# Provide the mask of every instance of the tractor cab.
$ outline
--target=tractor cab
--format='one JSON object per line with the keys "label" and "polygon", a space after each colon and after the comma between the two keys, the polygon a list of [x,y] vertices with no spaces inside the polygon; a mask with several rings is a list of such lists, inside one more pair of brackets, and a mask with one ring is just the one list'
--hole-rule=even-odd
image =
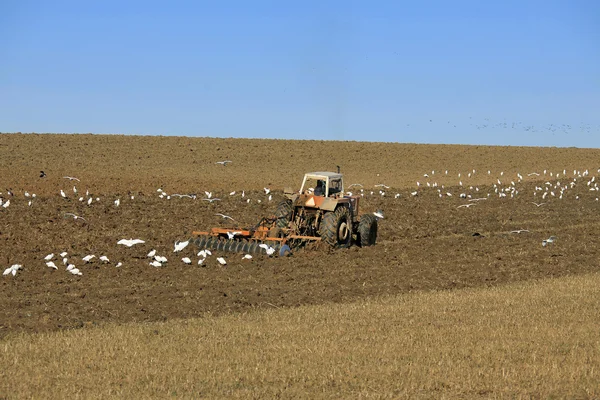
{"label": "tractor cab", "polygon": [[316,196],[329,197],[337,198],[343,196],[343,176],[341,173],[325,172],[314,172],[310,173],[306,173],[303,180],[300,190],[300,194],[308,195],[309,194]]}

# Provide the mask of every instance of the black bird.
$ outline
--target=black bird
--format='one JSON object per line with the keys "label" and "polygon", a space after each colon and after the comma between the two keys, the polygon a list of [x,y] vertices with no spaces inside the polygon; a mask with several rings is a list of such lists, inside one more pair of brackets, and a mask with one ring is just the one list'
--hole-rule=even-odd
{"label": "black bird", "polygon": [[42,178],[46,177],[46,173],[44,171],[40,171],[40,178]]}

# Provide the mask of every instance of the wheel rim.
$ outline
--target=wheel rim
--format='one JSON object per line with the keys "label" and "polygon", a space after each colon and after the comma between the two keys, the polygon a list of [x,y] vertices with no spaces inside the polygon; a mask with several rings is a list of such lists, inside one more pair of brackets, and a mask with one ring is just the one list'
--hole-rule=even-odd
{"label": "wheel rim", "polygon": [[344,221],[342,221],[338,229],[338,237],[339,241],[343,243],[346,242],[346,241],[348,237],[348,226],[346,222]]}

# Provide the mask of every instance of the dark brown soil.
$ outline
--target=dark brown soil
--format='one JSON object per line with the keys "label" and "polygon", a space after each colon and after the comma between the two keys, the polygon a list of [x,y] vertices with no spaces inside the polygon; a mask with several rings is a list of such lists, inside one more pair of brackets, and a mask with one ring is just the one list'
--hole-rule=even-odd
{"label": "dark brown soil", "polygon": [[[441,290],[465,287],[492,286],[516,281],[598,271],[599,194],[586,184],[597,172],[600,150],[463,146],[436,146],[371,143],[77,135],[1,135],[0,145],[0,197],[11,200],[8,209],[0,208],[0,269],[19,262],[24,268],[15,276],[0,276],[3,305],[0,311],[0,335],[18,331],[46,331],[113,322],[151,321],[244,311],[260,308],[349,301],[367,296],[390,295],[417,290]],[[293,257],[243,260],[240,254],[215,254],[199,267],[193,246],[173,254],[174,241],[191,237],[191,231],[226,225],[216,212],[231,215],[239,226],[249,226],[273,212],[285,186],[298,187],[304,171],[333,170],[340,164],[347,184],[363,183],[362,212],[384,209],[385,219],[380,222],[377,246],[333,251],[323,247],[295,252]],[[533,197],[534,188],[548,182],[572,183],[574,169],[591,174],[580,178],[558,198],[559,190],[542,201],[541,192]],[[514,181],[519,194],[499,199],[493,185],[500,178],[502,188]],[[163,268],[152,267],[145,256],[153,248],[170,260]],[[64,250],[84,276],[70,275],[57,255]],[[158,187],[172,193],[197,193],[199,198],[159,198]],[[80,258],[88,254],[109,256],[111,264],[85,263]],[[468,202],[459,193],[488,198],[469,208],[456,208]],[[141,238],[147,243],[128,248],[116,244],[121,238]],[[43,258],[53,252],[59,271],[46,267]],[[206,189],[223,200],[212,203],[201,200]],[[95,200],[91,206],[77,200],[88,190]],[[542,240],[554,234],[558,240],[543,248]],[[275,194],[271,202],[261,188],[269,186]],[[29,207],[24,191],[38,195]],[[83,216],[87,223],[67,216],[65,212]],[[382,197],[379,182],[391,186]],[[215,261],[221,255],[229,261],[225,267]],[[418,196],[411,196],[418,180],[421,184]],[[225,167],[214,163],[226,159],[234,161]],[[192,266],[180,262],[183,256],[192,258]],[[426,188],[426,182],[439,184],[437,188]],[[79,178],[81,182],[64,179],[67,175]],[[509,233],[520,228],[530,232]],[[518,183],[517,171],[525,177]],[[40,169],[48,175],[39,179]],[[546,203],[538,208],[532,201]],[[69,198],[60,197],[61,188]]]}

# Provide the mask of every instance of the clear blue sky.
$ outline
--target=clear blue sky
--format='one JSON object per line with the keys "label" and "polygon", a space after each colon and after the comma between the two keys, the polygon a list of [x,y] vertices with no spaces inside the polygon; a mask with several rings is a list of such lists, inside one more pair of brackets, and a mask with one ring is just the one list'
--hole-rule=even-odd
{"label": "clear blue sky", "polygon": [[301,1],[59,1],[4,0],[0,4],[0,132],[114,133],[195,136],[251,137],[405,142],[600,147],[600,1],[585,1]]}

